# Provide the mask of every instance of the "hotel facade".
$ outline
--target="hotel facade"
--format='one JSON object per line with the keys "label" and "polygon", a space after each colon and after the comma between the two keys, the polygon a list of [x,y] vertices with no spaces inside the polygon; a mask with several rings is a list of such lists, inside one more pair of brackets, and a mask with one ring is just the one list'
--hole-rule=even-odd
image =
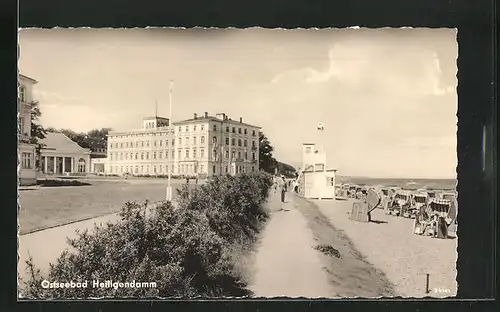
{"label": "hotel facade", "polygon": [[196,114],[190,119],[170,123],[170,119],[159,117],[149,117],[144,119],[142,129],[123,132],[109,132],[108,137],[108,145],[105,172],[109,174],[154,175],[165,175],[169,173],[173,175],[184,176],[210,176],[222,174],[234,174],[259,170],[259,133],[260,127],[244,123],[241,117],[238,121],[233,120],[223,113],[211,116],[206,112],[201,117]]}
{"label": "hotel facade", "polygon": [[37,171],[35,161],[35,154],[36,146],[29,143],[31,136],[31,112],[33,100],[33,86],[38,82],[29,76],[19,75],[18,118],[18,151],[20,158],[20,164],[19,175],[20,185],[31,185],[37,183]]}

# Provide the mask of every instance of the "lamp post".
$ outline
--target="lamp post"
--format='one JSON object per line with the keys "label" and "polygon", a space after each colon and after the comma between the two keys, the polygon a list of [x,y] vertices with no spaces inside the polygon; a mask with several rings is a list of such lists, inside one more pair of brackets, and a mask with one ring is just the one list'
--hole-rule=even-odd
{"label": "lamp post", "polygon": [[[166,192],[166,200],[171,202],[172,201],[172,197],[171,176],[171,172],[173,168],[173,157],[171,157],[171,163],[168,169],[168,180]],[[173,82],[171,79],[169,89],[169,128],[172,130],[174,129],[172,123],[172,90]],[[173,140],[175,140],[175,136],[172,136]],[[172,133],[173,134],[174,130]]]}

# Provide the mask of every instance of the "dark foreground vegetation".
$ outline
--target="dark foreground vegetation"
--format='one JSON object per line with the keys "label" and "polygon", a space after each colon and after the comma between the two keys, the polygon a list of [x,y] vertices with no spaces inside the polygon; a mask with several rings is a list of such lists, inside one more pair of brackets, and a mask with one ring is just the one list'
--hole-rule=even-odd
{"label": "dark foreground vegetation", "polygon": [[[47,276],[41,276],[40,271],[34,267],[32,258],[27,261],[30,278],[23,281],[22,294],[24,298],[40,298],[53,299],[119,297],[197,297],[244,296],[251,295],[246,289],[245,282],[235,268],[235,260],[232,252],[236,247],[253,242],[268,215],[264,207],[272,181],[268,174],[260,172],[233,176],[215,177],[199,188],[190,191],[186,188],[179,191],[180,201],[175,207],[169,202],[162,203],[151,210],[146,204],[131,202],[125,204],[121,212],[121,222],[95,227],[93,231],[80,232],[77,238],[68,241],[72,248],[63,252],[55,263],[51,265]],[[101,288],[92,286],[94,280],[120,282],[155,282],[155,287],[139,287],[129,288],[119,287]],[[44,280],[63,283],[88,281],[87,287],[46,289],[41,286]]]}

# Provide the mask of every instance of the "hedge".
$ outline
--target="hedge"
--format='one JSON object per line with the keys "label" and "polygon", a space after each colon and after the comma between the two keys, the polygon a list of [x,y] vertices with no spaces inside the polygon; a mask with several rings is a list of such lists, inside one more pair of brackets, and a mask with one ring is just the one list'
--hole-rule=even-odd
{"label": "hedge", "polygon": [[[170,297],[196,297],[247,296],[251,294],[246,288],[245,282],[235,268],[235,259],[230,255],[234,247],[252,241],[269,215],[264,207],[272,182],[271,176],[262,172],[212,178],[199,188],[189,191],[186,187],[180,190],[180,201],[175,207],[168,201],[151,208],[147,203],[128,202],[122,208],[120,221],[95,227],[93,231],[84,231],[68,241],[73,250],[65,250],[55,263],[50,265],[48,276],[43,277],[33,264],[32,258],[27,261],[30,278],[23,281],[24,288],[21,292],[26,298],[53,299],[119,297],[163,298]],[[94,288],[91,284],[92,280],[120,282],[156,282],[156,288]],[[88,282],[87,288],[68,288],[46,289],[41,287],[43,280],[65,282]]]}

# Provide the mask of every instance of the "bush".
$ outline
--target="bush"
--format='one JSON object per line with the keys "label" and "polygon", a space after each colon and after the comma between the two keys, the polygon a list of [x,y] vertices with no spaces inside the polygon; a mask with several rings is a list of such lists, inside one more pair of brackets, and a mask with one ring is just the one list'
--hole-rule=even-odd
{"label": "bush", "polygon": [[[87,288],[42,289],[41,284],[43,278],[29,259],[28,264],[31,276],[25,283],[24,297],[33,298],[84,298],[107,297],[183,297],[245,296],[249,294],[234,267],[234,260],[231,256],[231,249],[234,244],[242,243],[254,238],[267,214],[263,207],[272,183],[269,175],[260,173],[215,177],[206,184],[190,192],[186,187],[179,191],[181,198],[177,208],[167,202],[150,209],[147,204],[126,203],[121,212],[121,221],[103,226],[96,226],[92,232],[86,231],[77,234],[77,238],[68,241],[73,250],[64,251],[55,264],[51,264],[47,281],[76,282],[88,281]],[[92,288],[92,280],[120,282],[156,282],[156,288]]]}
{"label": "bush", "polygon": [[38,180],[36,183],[42,187],[54,187],[73,186],[87,186],[91,185],[90,183],[82,182],[77,180],[59,179],[47,179],[43,180]]}

